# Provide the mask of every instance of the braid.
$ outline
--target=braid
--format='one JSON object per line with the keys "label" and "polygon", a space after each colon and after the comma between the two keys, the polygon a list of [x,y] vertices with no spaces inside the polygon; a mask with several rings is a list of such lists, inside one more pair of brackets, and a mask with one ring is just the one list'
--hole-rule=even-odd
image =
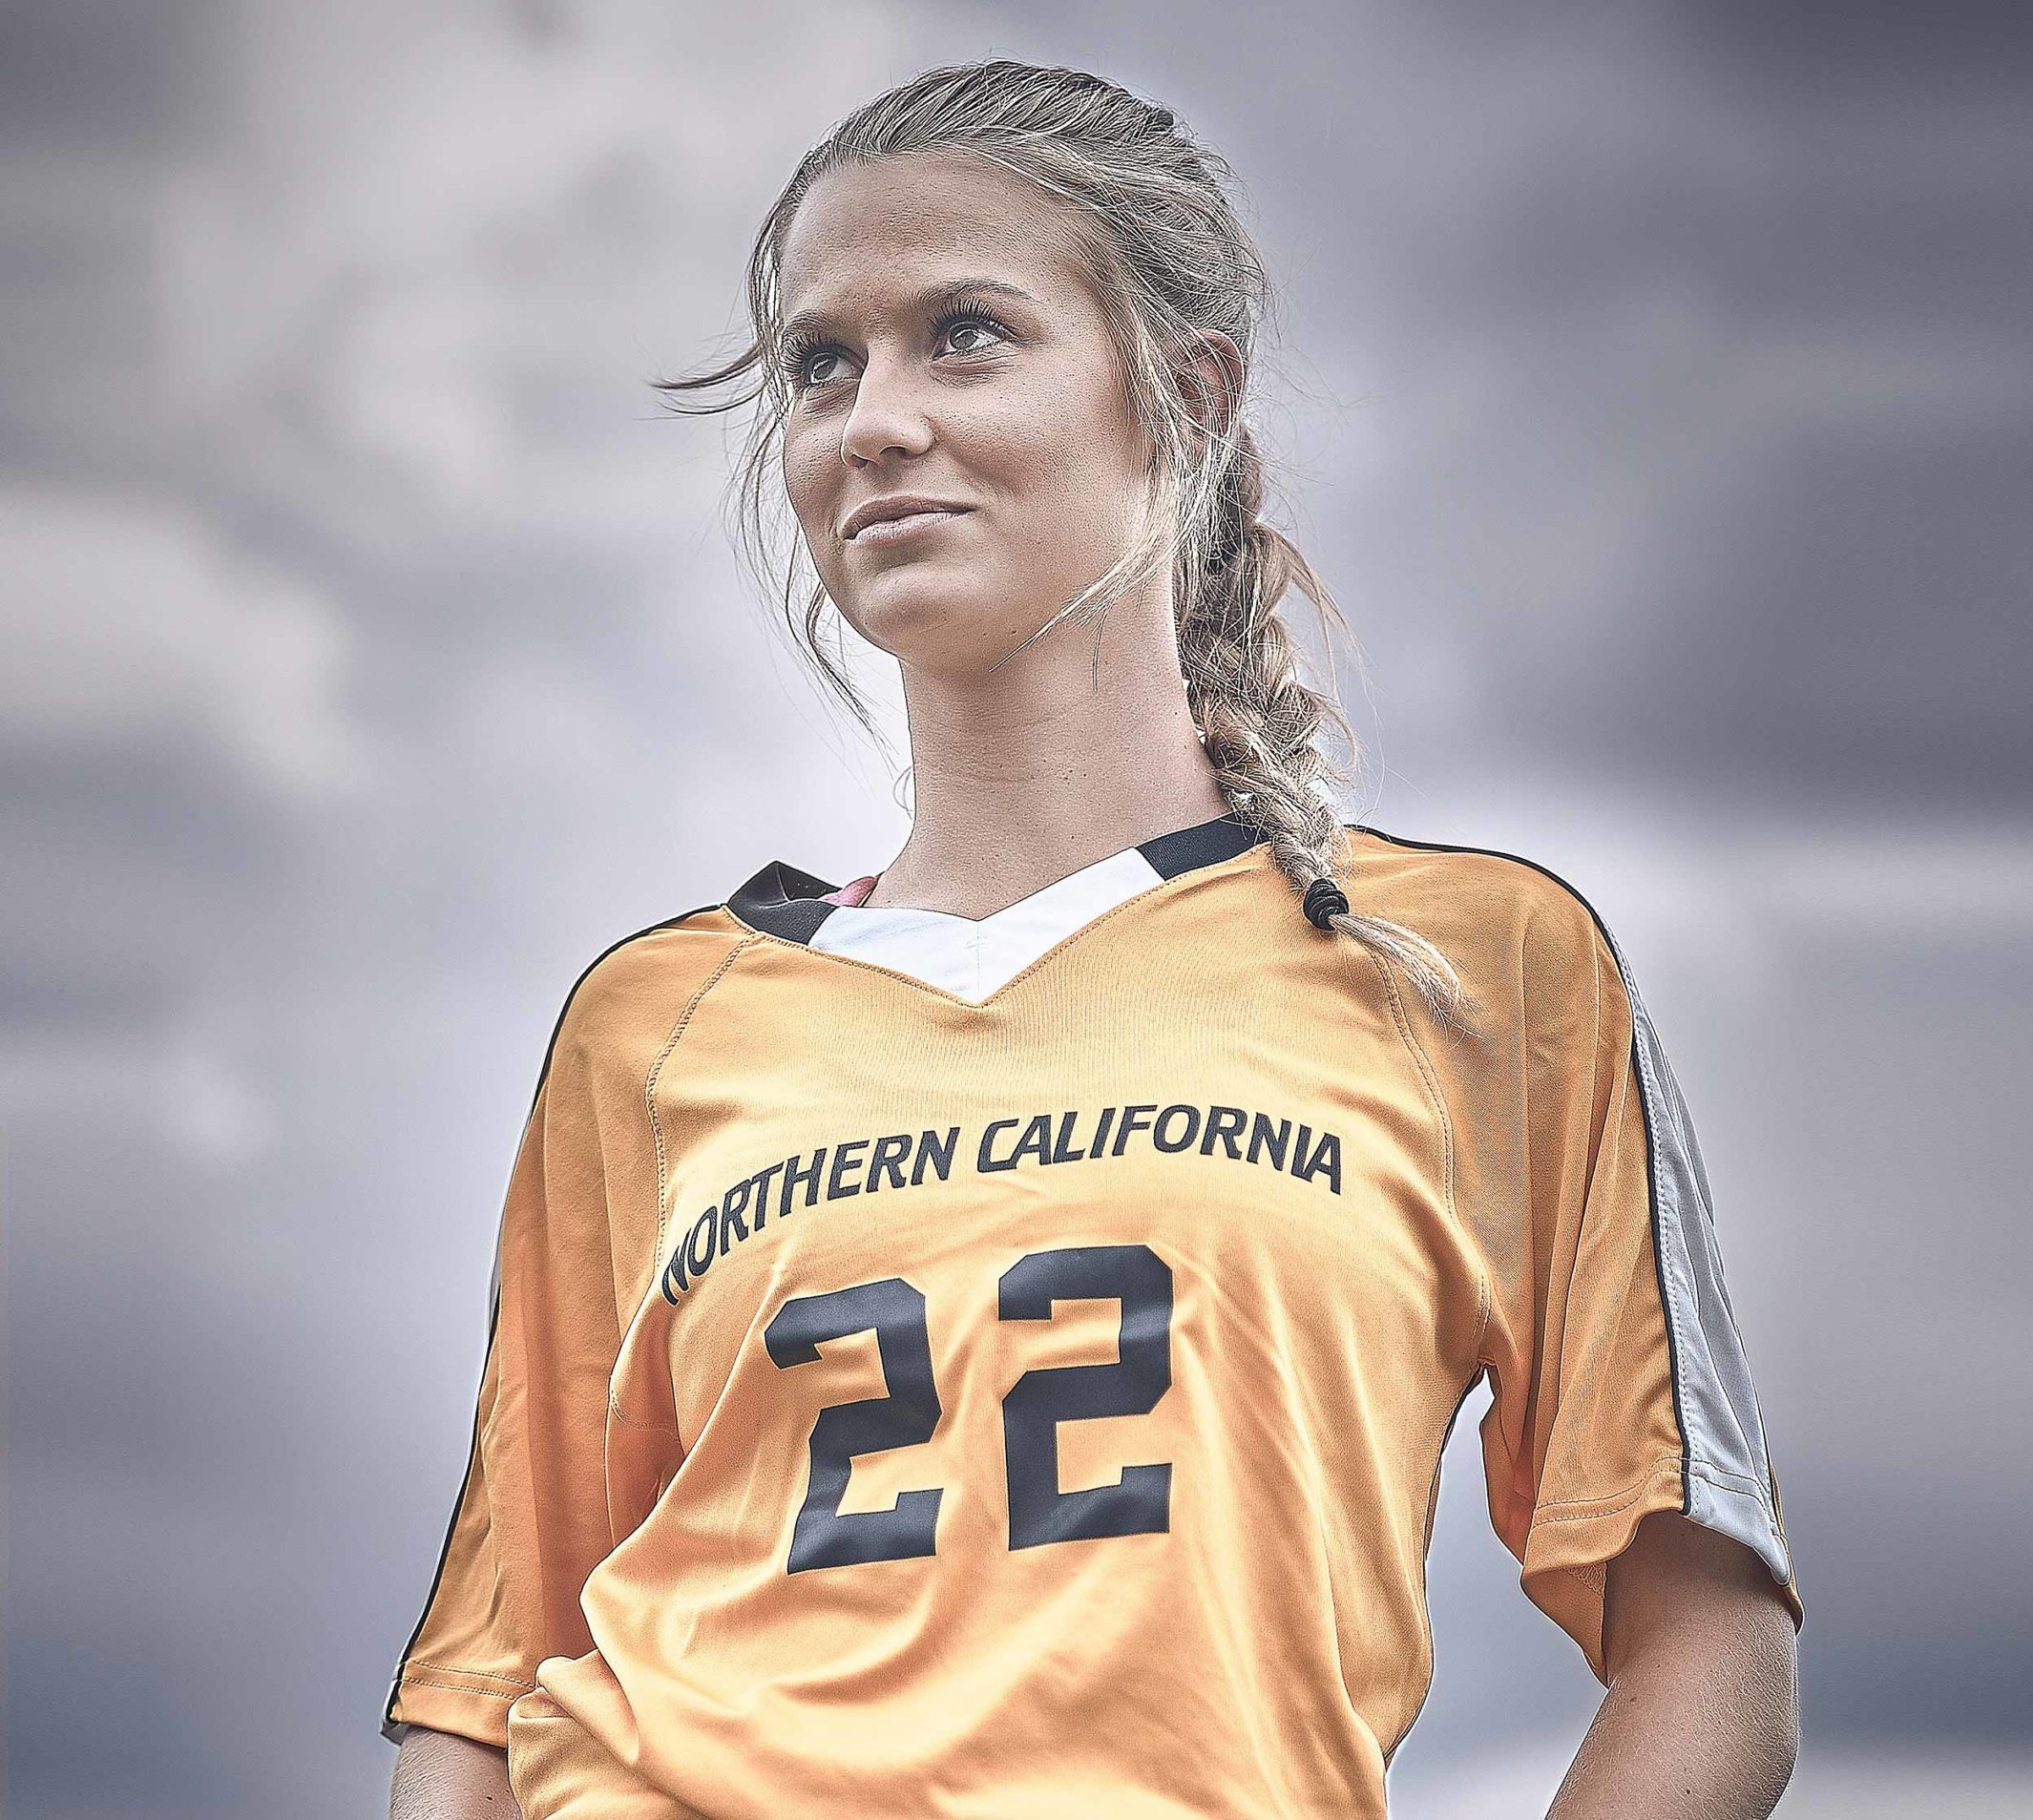
{"label": "braid", "polygon": [[1413,930],[1353,910],[1335,874],[1345,856],[1345,828],[1332,799],[1319,787],[1335,774],[1316,736],[1331,721],[1353,746],[1353,736],[1336,701],[1304,682],[1290,637],[1274,609],[1293,584],[1328,617],[1341,616],[1296,545],[1262,518],[1263,465],[1253,433],[1242,427],[1211,495],[1202,565],[1176,576],[1181,657],[1191,709],[1221,786],[1237,812],[1264,834],[1279,868],[1302,897],[1304,912],[1318,928],[1340,931],[1400,962],[1436,1016],[1451,1024],[1464,1004],[1462,983],[1442,953]]}
{"label": "braid", "polygon": [[1205,580],[1183,591],[1186,603],[1179,638],[1190,705],[1223,790],[1268,839],[1281,868],[1306,885],[1332,868],[1327,855],[1343,831],[1336,810],[1313,788],[1327,763],[1314,739],[1331,704],[1299,681],[1289,637],[1270,607],[1290,582],[1296,550],[1261,518],[1261,464],[1251,433],[1245,429],[1217,493]]}

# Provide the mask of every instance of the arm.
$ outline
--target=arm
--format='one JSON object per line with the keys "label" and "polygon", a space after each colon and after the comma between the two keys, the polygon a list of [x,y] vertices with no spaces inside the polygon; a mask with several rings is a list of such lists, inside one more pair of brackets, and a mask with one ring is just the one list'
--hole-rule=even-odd
{"label": "arm", "polygon": [[1654,1512],[1642,1522],[1629,1547],[1608,1563],[1603,1644],[1609,1689],[1547,1814],[1549,1820],[1606,1820],[1643,1814],[1649,1820],[1764,1820],[1776,1804],[1793,1770],[1798,1736],[1794,1622],[1769,1572],[1748,1549],[1672,1512]]}
{"label": "arm", "polygon": [[509,1782],[506,1750],[454,1734],[413,1725],[405,1736],[396,1762],[390,1799],[389,1820],[522,1820]]}

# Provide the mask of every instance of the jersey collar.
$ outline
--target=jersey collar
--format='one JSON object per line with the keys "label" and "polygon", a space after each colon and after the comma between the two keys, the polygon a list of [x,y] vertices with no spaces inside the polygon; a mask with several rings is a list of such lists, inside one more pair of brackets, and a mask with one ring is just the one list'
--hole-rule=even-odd
{"label": "jersey collar", "polygon": [[[748,927],[798,944],[809,945],[822,924],[841,907],[824,900],[839,887],[780,860],[774,860],[756,872],[726,900],[726,908]],[[1160,882],[1239,856],[1267,837],[1232,811],[1157,837],[1133,847],[1149,865]]]}

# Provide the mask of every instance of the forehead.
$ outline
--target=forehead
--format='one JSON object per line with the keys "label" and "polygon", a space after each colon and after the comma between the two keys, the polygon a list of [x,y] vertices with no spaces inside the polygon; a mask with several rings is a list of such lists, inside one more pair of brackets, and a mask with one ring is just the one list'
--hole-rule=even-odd
{"label": "forehead", "polygon": [[1062,207],[1028,181],[983,160],[962,157],[913,155],[843,166],[818,179],[800,206],[784,243],[780,292],[781,313],[820,312],[920,290],[958,272],[1007,281],[1047,301],[1069,300],[1084,288],[1070,218]]}

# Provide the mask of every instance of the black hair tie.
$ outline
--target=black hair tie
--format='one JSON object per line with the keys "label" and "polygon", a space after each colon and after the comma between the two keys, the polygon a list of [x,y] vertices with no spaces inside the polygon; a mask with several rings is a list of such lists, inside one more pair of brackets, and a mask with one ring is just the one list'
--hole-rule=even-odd
{"label": "black hair tie", "polygon": [[1304,911],[1310,921],[1322,930],[1331,930],[1331,918],[1336,914],[1347,914],[1350,910],[1349,901],[1334,878],[1324,876],[1313,881],[1305,893]]}

